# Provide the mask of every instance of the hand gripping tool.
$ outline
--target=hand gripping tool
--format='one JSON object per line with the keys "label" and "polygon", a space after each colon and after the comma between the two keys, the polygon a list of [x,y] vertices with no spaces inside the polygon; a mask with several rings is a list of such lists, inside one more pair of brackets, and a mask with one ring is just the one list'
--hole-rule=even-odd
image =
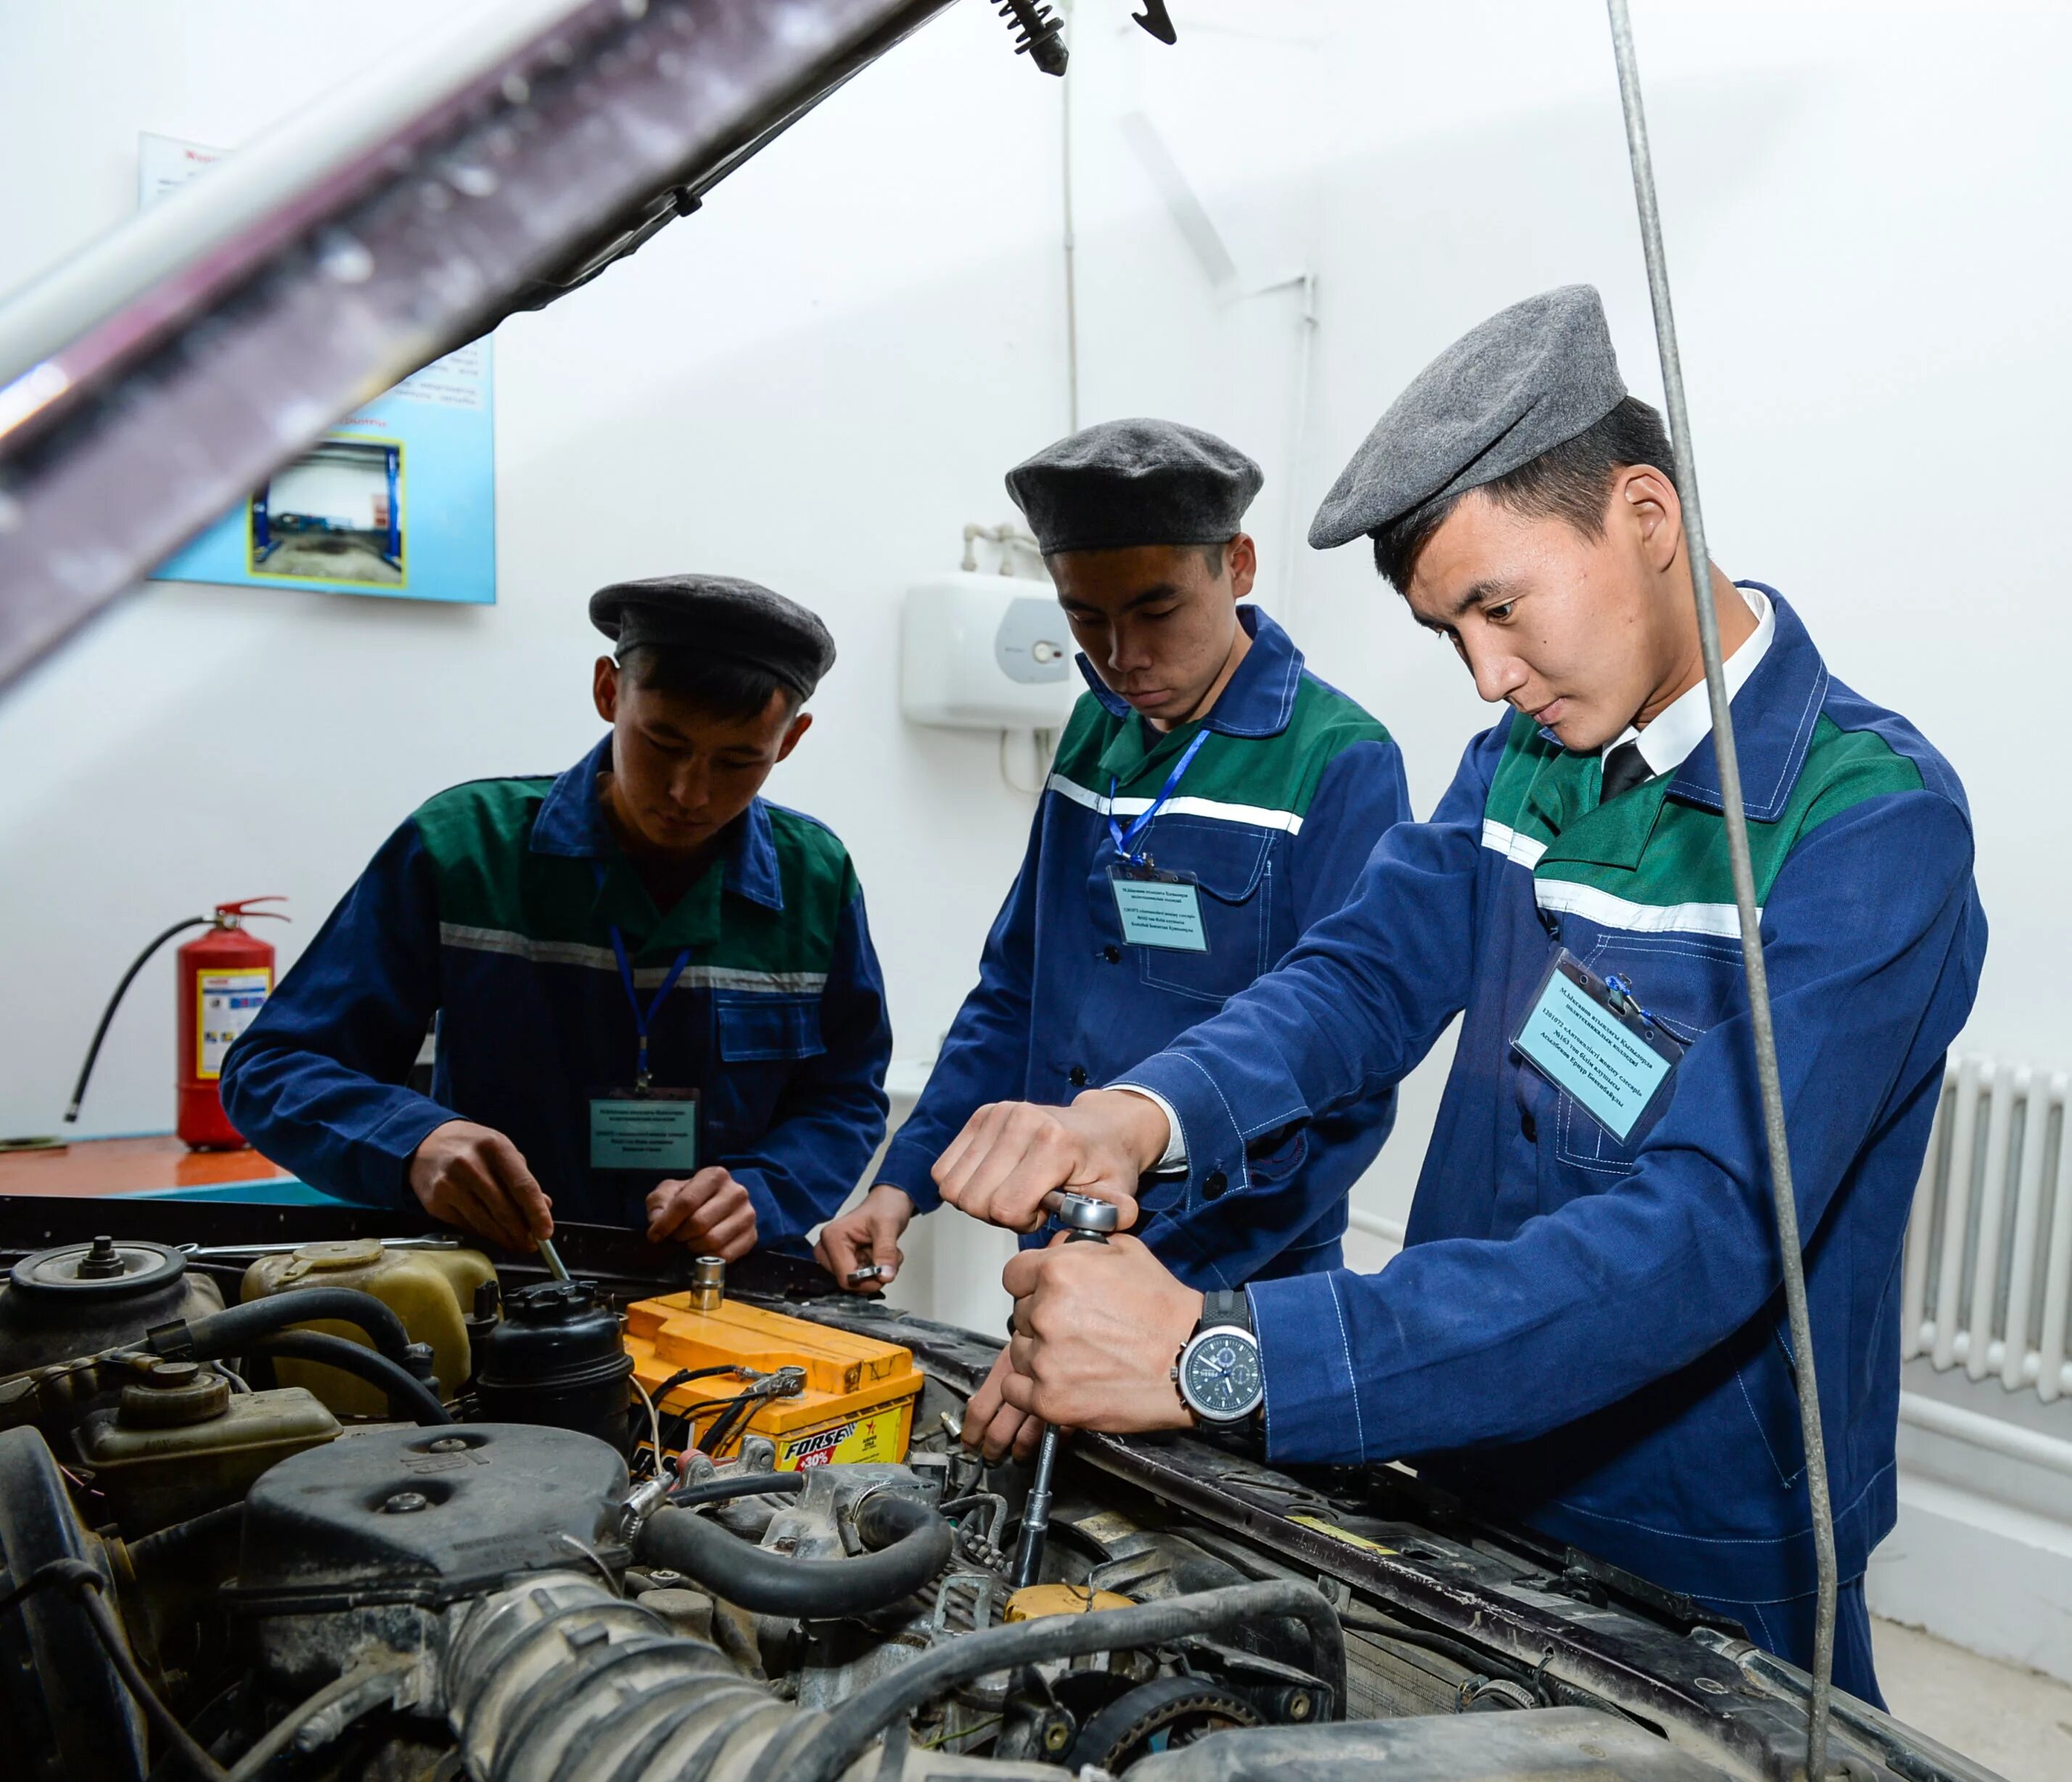
{"label": "hand gripping tool", "polygon": [[[1053,1481],[1062,1432],[1054,1426],[1046,1426],[1041,1440],[1034,1480],[1025,1504],[1013,1578],[1015,1589],[1023,1588],[1037,1581],[1046,1537],[1053,1495]],[[1088,1241],[1105,1244],[1108,1234],[1118,1228],[1119,1210],[1112,1202],[1060,1190],[1045,1196],[1044,1207],[1067,1232],[1067,1242]],[[1014,1335],[1010,1315],[1009,1335]]]}

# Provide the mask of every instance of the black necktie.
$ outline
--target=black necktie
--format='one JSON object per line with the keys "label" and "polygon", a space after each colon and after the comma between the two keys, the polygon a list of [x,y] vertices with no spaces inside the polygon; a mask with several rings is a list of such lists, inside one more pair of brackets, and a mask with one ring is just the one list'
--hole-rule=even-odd
{"label": "black necktie", "polygon": [[1603,760],[1601,805],[1654,776],[1636,743],[1629,741],[1610,749]]}

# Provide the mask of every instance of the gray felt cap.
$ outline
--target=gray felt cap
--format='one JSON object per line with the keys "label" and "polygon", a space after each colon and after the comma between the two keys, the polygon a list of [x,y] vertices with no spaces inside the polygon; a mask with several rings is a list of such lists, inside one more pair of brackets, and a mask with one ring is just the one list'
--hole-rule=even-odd
{"label": "gray felt cap", "polygon": [[618,582],[598,590],[589,600],[589,615],[594,627],[614,640],[619,652],[639,645],[695,649],[713,657],[731,659],[765,670],[806,698],[836,660],[835,642],[822,620],[804,607],[753,582],[718,575],[679,574]]}
{"label": "gray felt cap", "polygon": [[1495,480],[1584,431],[1609,414],[1627,394],[1616,362],[1598,292],[1586,284],[1557,288],[1513,305],[1472,329],[1425,368],[1394,402],[1359,447],[1318,509],[1307,537],[1313,549],[1330,549],[1375,532],[1437,496],[1458,493]]}
{"label": "gray felt cap", "polygon": [[1006,490],[1027,519],[1043,554],[1157,545],[1205,545],[1227,542],[1241,530],[1243,516],[1264,481],[1263,471],[1252,459],[1212,434],[1174,422],[1149,418],[1103,422],[1056,442],[1007,473]]}

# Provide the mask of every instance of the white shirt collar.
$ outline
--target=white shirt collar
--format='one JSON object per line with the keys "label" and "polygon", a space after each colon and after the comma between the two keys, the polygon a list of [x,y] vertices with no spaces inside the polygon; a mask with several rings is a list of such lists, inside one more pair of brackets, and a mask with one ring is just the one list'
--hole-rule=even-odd
{"label": "white shirt collar", "polygon": [[[1712,717],[1707,688],[1702,679],[1662,711],[1644,730],[1629,726],[1601,753],[1634,741],[1652,778],[1680,767],[1711,733]],[[1759,587],[1735,584],[1758,620],[1757,629],[1725,659],[1724,673],[1729,703],[1758,666],[1774,640],[1776,628],[1774,607]]]}

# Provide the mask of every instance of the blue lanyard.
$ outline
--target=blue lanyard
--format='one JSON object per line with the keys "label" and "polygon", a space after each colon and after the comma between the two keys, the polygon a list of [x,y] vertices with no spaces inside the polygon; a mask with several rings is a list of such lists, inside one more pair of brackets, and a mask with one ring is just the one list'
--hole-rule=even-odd
{"label": "blue lanyard", "polygon": [[1113,812],[1117,780],[1111,776],[1108,826],[1116,852],[1137,866],[1144,864],[1145,854],[1135,850],[1135,844],[1174,793],[1190,764],[1207,739],[1209,733],[1206,728],[1198,732],[1178,759],[1151,805],[1133,821],[1126,831],[1116,822]]}
{"label": "blue lanyard", "polygon": [[621,977],[635,1017],[638,1041],[635,1088],[645,1089],[652,1085],[649,1068],[649,1028],[654,1017],[688,965],[691,957],[689,948],[680,952],[653,998],[644,1011],[636,991],[629,957],[617,925],[611,924],[609,931]]}
{"label": "blue lanyard", "polygon": [[[690,949],[680,950],[649,1006],[643,1010],[637,993],[630,960],[620,930],[615,924],[609,924],[608,930],[619,969],[635,1019],[638,1043],[635,1087],[644,1090],[652,1085],[649,1066],[649,1030],[654,1017],[690,961]],[[602,866],[594,869],[601,890],[606,875]]]}

